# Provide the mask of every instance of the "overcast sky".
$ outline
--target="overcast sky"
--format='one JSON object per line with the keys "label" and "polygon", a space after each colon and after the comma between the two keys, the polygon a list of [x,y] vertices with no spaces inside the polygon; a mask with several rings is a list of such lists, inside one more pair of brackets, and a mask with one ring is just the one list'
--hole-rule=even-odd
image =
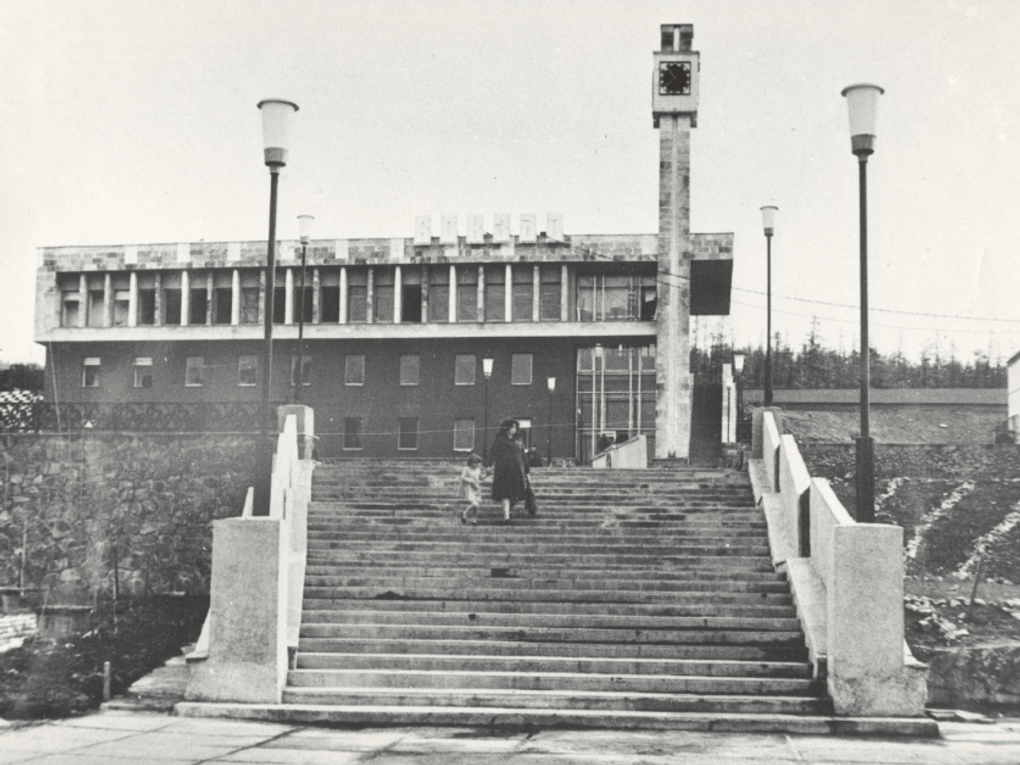
{"label": "overcast sky", "polygon": [[1020,7],[1014,0],[723,0],[676,2],[629,0],[464,1],[106,0],[0,0],[0,157],[5,177],[0,189],[0,361],[42,360],[31,338],[37,246],[265,239],[267,231],[269,175],[262,162],[259,99],[278,96],[297,102],[289,163],[280,182],[279,238],[297,238],[297,214],[313,214],[320,238],[412,236],[415,215],[457,215],[464,234],[467,214],[510,214],[563,212],[565,233],[654,233],[657,228],[657,136],[649,113],[652,62],[660,23],[692,23],[702,63],[700,116],[692,140],[692,231],[735,231],[733,312],[722,328],[740,344],[764,341],[765,245],[758,208],[779,205],[773,248],[773,327],[799,346],[815,316],[824,343],[855,348],[859,333],[857,163],[850,146],[843,86],[864,81],[882,85],[877,145],[868,167],[872,344],[916,356],[926,345],[967,358],[976,349],[1007,358],[1020,350]]}

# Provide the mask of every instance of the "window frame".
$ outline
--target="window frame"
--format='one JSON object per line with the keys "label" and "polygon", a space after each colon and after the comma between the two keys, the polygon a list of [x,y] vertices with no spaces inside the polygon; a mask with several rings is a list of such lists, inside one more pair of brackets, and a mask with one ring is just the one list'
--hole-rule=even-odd
{"label": "window frame", "polygon": [[[399,358],[399,385],[403,387],[412,387],[420,385],[420,354],[402,354]],[[408,366],[413,361],[413,381],[411,374],[404,374],[411,371]]]}
{"label": "window frame", "polygon": [[[454,382],[455,386],[462,386],[466,387],[476,385],[477,379],[477,373],[478,359],[477,354],[455,354]],[[470,381],[462,381],[458,378],[461,367],[460,360],[471,358],[471,377]]]}
{"label": "window frame", "polygon": [[[351,387],[362,387],[365,385],[366,373],[366,358],[364,354],[346,354],[344,364],[344,385]],[[357,364],[357,360],[360,360],[360,380],[355,379],[355,374],[358,370],[352,366],[352,362]]]}
{"label": "window frame", "polygon": [[82,364],[82,380],[81,387],[86,388],[100,388],[101,357],[84,357]]}
{"label": "window frame", "polygon": [[[237,387],[256,387],[259,382],[259,356],[252,354],[238,355],[237,374]],[[244,372],[252,372],[252,381],[249,382],[244,380]]]}
{"label": "window frame", "polygon": [[[473,452],[475,449],[475,435],[477,427],[475,418],[471,417],[469,418],[455,418],[452,432],[453,442],[453,451],[458,452]],[[470,444],[467,446],[458,446],[458,435],[464,435],[470,433]]]}
{"label": "window frame", "polygon": [[[344,417],[344,428],[342,436],[342,449],[345,451],[359,451],[364,449],[362,440],[364,419],[360,417]],[[355,424],[356,428],[350,429],[349,424]],[[352,443],[356,442],[356,445],[348,446],[349,442]]]}
{"label": "window frame", "polygon": [[[415,417],[398,417],[398,432],[397,451],[418,451],[419,418]],[[413,446],[408,446],[402,445],[406,435],[413,434]],[[413,422],[413,431],[405,430],[405,424]]]}
{"label": "window frame", "polygon": [[[532,385],[534,377],[533,372],[533,354],[529,353],[515,354],[511,354],[511,377],[510,384],[513,386],[528,386]],[[520,370],[518,366],[518,362],[522,362],[526,359],[527,368],[527,381],[522,381],[523,377],[518,374]]]}
{"label": "window frame", "polygon": [[[191,357],[186,357],[185,364],[185,387],[204,387],[206,382],[206,368],[204,356],[195,356]],[[193,370],[198,370],[199,382],[194,382],[189,381],[189,373]],[[191,363],[194,361],[198,363]]]}
{"label": "window frame", "polygon": [[[153,364],[152,357],[136,357],[133,364],[133,388],[152,388],[153,384],[152,372]],[[144,369],[148,369],[147,375],[140,377],[140,371]],[[144,384],[147,378],[148,384]]]}
{"label": "window frame", "polygon": [[[310,375],[311,371],[312,358],[311,354],[305,354],[300,357],[301,361],[302,383],[302,387],[309,387],[311,383]],[[291,387],[296,387],[297,375],[297,371],[299,363],[299,358],[298,354],[291,354],[291,370],[290,383]]]}

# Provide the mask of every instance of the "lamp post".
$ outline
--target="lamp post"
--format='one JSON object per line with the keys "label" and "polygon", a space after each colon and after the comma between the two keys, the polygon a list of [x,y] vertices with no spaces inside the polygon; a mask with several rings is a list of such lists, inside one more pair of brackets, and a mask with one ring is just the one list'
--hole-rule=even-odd
{"label": "lamp post", "polygon": [[298,110],[298,106],[290,101],[278,99],[266,99],[258,103],[262,118],[265,163],[269,168],[271,180],[267,258],[262,389],[257,485],[254,513],[266,516],[269,511],[273,445],[269,432],[274,301],[275,287],[275,255],[277,190],[280,169],[286,165],[287,153],[287,125],[289,117]]}
{"label": "lamp post", "polygon": [[487,430],[488,424],[488,392],[489,380],[492,374],[493,368],[493,358],[486,356],[482,360],[484,383],[484,408],[483,431],[483,456],[488,444]]}
{"label": "lamp post", "polygon": [[739,442],[739,432],[742,410],[739,382],[739,378],[743,371],[745,360],[745,355],[741,353],[736,353],[733,357],[734,383],[736,390],[736,421],[734,431],[735,441]]}
{"label": "lamp post", "polygon": [[778,209],[776,206],[768,205],[761,208],[764,232],[767,242],[767,335],[764,392],[764,406],[768,407],[772,406],[773,398],[772,382],[771,325],[771,240],[774,230],[776,213]]}
{"label": "lamp post", "polygon": [[295,382],[294,404],[300,403],[300,392],[304,382],[304,339],[303,334],[305,306],[306,251],[310,238],[311,227],[315,217],[309,215],[298,215],[299,234],[302,247],[301,254],[300,288],[298,303],[299,322],[298,343],[297,378]]}
{"label": "lamp post", "polygon": [[870,348],[868,334],[867,230],[867,195],[866,172],[868,157],[873,153],[876,131],[878,98],[884,91],[881,87],[871,84],[855,84],[844,89],[841,94],[847,98],[852,149],[852,153],[857,156],[859,165],[860,277],[861,371],[860,386],[860,413],[861,423],[860,436],[856,442],[856,520],[860,523],[874,523],[874,442],[870,435]]}
{"label": "lamp post", "polygon": [[552,376],[547,378],[547,384],[549,396],[549,414],[547,427],[548,429],[547,466],[551,468],[552,452],[552,440],[553,418],[553,395],[556,385],[556,377]]}

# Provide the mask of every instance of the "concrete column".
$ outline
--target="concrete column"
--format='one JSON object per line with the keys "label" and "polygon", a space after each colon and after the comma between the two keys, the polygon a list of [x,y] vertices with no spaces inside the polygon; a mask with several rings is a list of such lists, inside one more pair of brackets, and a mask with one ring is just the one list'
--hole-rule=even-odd
{"label": "concrete column", "polygon": [[137,272],[133,271],[129,273],[129,295],[128,318],[127,327],[133,327],[137,326],[138,283]]}
{"label": "concrete column", "polygon": [[456,266],[452,264],[449,267],[449,323],[455,323],[457,320],[457,293],[456,270]]}
{"label": "concrete column", "polygon": [[[109,272],[104,275],[104,293],[102,327],[112,327],[113,306],[114,298],[112,286],[112,277]],[[83,307],[86,305],[83,302]]]}
{"label": "concrete column", "polygon": [[485,313],[485,269],[484,265],[478,265],[478,272],[477,295],[476,321],[484,321]]}
{"label": "concrete column", "polygon": [[205,324],[210,327],[213,322],[214,299],[215,295],[214,288],[214,275],[211,269],[206,274],[206,313]]}
{"label": "concrete column", "polygon": [[190,315],[190,276],[188,270],[181,270],[181,326],[188,326]]}
{"label": "concrete column", "polygon": [[657,389],[656,412],[656,458],[686,460],[689,456],[691,421],[691,377],[689,369],[690,344],[689,339],[690,309],[689,213],[690,207],[690,115],[660,115],[660,163],[659,192],[660,196],[656,368]]}
{"label": "concrete column", "polygon": [[240,322],[240,301],[241,297],[240,274],[238,269],[232,269],[231,295],[232,299],[231,306],[231,325],[237,326]]}
{"label": "concrete column", "polygon": [[402,270],[400,265],[395,266],[394,285],[394,315],[393,320],[395,324],[401,323],[402,309]]}
{"label": "concrete column", "polygon": [[339,300],[339,323],[343,324],[347,323],[348,298],[348,288],[347,267],[341,267],[340,275]]}
{"label": "concrete column", "polygon": [[88,284],[86,275],[84,273],[79,275],[79,300],[78,323],[78,328],[83,328],[87,326],[87,317],[89,306]]}
{"label": "concrete column", "polygon": [[154,288],[155,292],[154,299],[154,325],[158,327],[164,325],[163,316],[163,300],[162,275],[162,271],[156,271],[154,275]]}
{"label": "concrete column", "polygon": [[267,297],[266,293],[267,287],[267,278],[265,269],[261,269],[259,272],[259,306],[258,310],[259,314],[259,323],[264,325],[267,306]]}
{"label": "concrete column", "polygon": [[313,314],[312,319],[312,324],[319,324],[321,321],[321,283],[320,272],[317,267],[312,270],[312,284],[313,288],[312,305]]}
{"label": "concrete column", "polygon": [[512,321],[513,317],[512,312],[513,298],[512,294],[513,290],[512,267],[510,263],[505,264],[505,278],[504,321],[508,323]]}
{"label": "concrete column", "polygon": [[541,288],[540,271],[540,265],[533,265],[533,288],[532,311],[532,321],[537,323],[540,319],[540,292]]}
{"label": "concrete column", "polygon": [[561,265],[561,297],[560,320],[565,322],[569,320],[569,270],[567,264]]}
{"label": "concrete column", "polygon": [[285,270],[285,299],[284,324],[288,325],[293,324],[294,314],[294,280],[292,267]]}
{"label": "concrete column", "polygon": [[367,295],[366,300],[366,323],[370,324],[374,323],[374,268],[367,269],[367,287],[366,291]]}

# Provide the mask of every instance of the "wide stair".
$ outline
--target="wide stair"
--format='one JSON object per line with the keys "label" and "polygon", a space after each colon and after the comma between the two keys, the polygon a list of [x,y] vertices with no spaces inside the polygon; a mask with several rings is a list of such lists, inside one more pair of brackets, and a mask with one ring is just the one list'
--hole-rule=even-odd
{"label": "wide stair", "polygon": [[812,672],[787,582],[772,566],[763,516],[754,505],[747,477],[722,471],[671,468],[638,471],[540,468],[532,474],[541,507],[536,518],[520,513],[506,526],[495,503],[484,503],[477,525],[462,525],[456,490],[460,467],[447,464],[345,462],[317,466],[308,522],[308,561],[299,649],[283,695],[292,719],[337,723],[553,725],[815,732],[832,729],[831,704]]}

